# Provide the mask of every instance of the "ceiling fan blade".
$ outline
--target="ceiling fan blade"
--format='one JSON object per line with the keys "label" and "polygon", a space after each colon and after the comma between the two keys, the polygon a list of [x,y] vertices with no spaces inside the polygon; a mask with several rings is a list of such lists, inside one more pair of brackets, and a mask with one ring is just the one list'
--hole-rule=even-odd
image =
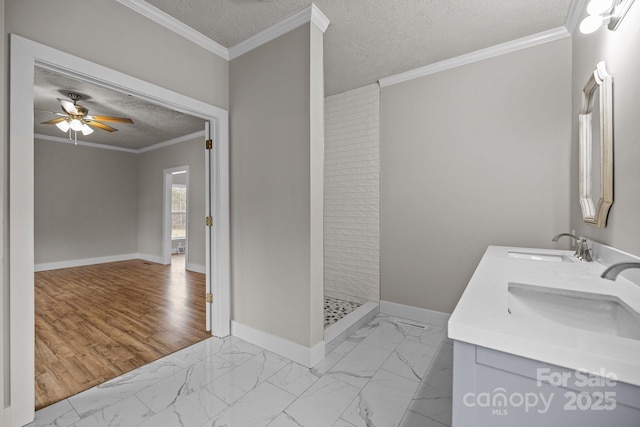
{"label": "ceiling fan blade", "polygon": [[78,115],[79,113],[74,103],[70,101],[58,98],[58,100],[62,106],[63,110],[70,114]]}
{"label": "ceiling fan blade", "polygon": [[59,117],[61,118],[56,118],[48,121],[42,122],[40,123],[43,124],[56,124],[61,122],[67,120],[66,117]]}
{"label": "ceiling fan blade", "polygon": [[34,110],[38,111],[43,112],[54,114],[60,116],[68,117],[67,116],[67,114],[65,114],[48,110],[38,108],[34,108]]}
{"label": "ceiling fan blade", "polygon": [[91,115],[93,116],[87,116],[87,119],[93,120],[106,121],[122,123],[127,123],[132,124],[134,123],[132,119],[128,118],[117,117],[107,116]]}
{"label": "ceiling fan blade", "polygon": [[99,122],[91,120],[86,120],[85,123],[89,125],[109,132],[113,132],[117,131],[117,129]]}

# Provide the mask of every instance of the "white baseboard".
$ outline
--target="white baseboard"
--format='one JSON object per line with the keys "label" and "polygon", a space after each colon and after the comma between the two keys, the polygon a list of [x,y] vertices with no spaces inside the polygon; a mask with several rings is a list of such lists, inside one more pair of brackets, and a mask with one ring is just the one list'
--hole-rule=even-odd
{"label": "white baseboard", "polygon": [[450,315],[450,314],[440,312],[416,307],[404,305],[386,301],[380,301],[380,313],[400,317],[406,319],[441,327],[446,328]]}
{"label": "white baseboard", "polygon": [[191,263],[187,263],[186,266],[186,270],[198,273],[205,274],[206,274],[206,270],[204,265],[195,264]]}
{"label": "white baseboard", "polygon": [[[89,258],[70,260],[57,262],[43,263],[35,264],[34,269],[35,272],[68,268],[90,265],[138,259],[159,264],[164,264],[163,258],[155,255],[135,253],[127,254]],[[199,273],[205,274],[205,265],[189,263],[185,266],[187,270]]]}
{"label": "white baseboard", "polygon": [[146,261],[165,265],[164,260],[162,256],[158,256],[149,254],[145,254],[139,253],[136,258]]}
{"label": "white baseboard", "polygon": [[253,328],[231,320],[231,334],[246,341],[263,348],[302,365],[311,368],[324,359],[325,355],[325,342],[323,341],[310,348],[288,340]]}
{"label": "white baseboard", "polygon": [[140,257],[136,252],[131,254],[127,254],[89,258],[70,260],[57,262],[43,263],[35,264],[34,269],[35,272],[68,268],[90,265],[122,261],[137,259]]}

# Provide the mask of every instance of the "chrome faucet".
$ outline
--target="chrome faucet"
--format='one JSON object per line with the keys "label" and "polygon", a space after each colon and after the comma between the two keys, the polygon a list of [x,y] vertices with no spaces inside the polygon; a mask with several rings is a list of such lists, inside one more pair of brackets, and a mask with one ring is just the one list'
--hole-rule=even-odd
{"label": "chrome faucet", "polygon": [[630,268],[640,268],[640,262],[623,262],[615,264],[610,266],[606,269],[604,271],[601,275],[601,277],[610,280],[616,280],[617,276],[623,271]]}
{"label": "chrome faucet", "polygon": [[575,235],[568,233],[560,233],[553,237],[552,240],[554,242],[558,242],[559,238],[565,236],[571,237],[576,243],[578,240],[578,239]]}
{"label": "chrome faucet", "polygon": [[572,234],[568,233],[560,233],[552,238],[552,241],[557,242],[560,237],[567,236],[572,238],[575,240],[576,248],[574,255],[581,261],[589,262],[593,262],[593,259],[591,255],[591,250],[588,246],[587,240],[584,236],[579,238]]}

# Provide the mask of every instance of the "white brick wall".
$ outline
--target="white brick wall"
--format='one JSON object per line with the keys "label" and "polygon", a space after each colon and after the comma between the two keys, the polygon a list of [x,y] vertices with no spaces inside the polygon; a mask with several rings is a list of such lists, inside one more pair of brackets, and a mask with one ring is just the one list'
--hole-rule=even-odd
{"label": "white brick wall", "polygon": [[379,238],[379,103],[380,91],[377,83],[365,87],[325,98],[325,165],[324,188],[324,260],[325,295],[350,301],[361,302],[380,300]]}

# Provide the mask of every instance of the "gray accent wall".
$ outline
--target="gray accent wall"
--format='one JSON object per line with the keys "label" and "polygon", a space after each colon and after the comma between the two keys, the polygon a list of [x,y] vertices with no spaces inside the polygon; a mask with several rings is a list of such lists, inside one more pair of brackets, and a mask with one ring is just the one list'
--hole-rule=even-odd
{"label": "gray accent wall", "polygon": [[137,213],[138,179],[136,154],[63,143],[35,140],[35,174],[34,181],[35,215],[34,219],[35,235],[34,247],[36,264],[137,253]]}
{"label": "gray accent wall", "polygon": [[[576,233],[635,255],[640,255],[640,121],[638,117],[640,110],[640,26],[640,4],[637,2],[632,5],[616,32],[603,28],[592,34],[586,35],[576,32],[573,38],[573,71],[572,100],[573,104],[572,125],[571,189],[571,228],[575,229]],[[610,211],[606,228],[596,228],[583,222],[578,196],[578,113],[580,109],[582,90],[589,76],[600,61],[605,61],[608,71],[613,77],[613,102],[614,201]]]}
{"label": "gray accent wall", "polygon": [[137,237],[138,252],[152,257],[162,257],[163,197],[163,177],[164,169],[183,166],[189,166],[188,189],[188,247],[186,260],[188,269],[190,264],[205,267],[205,235],[204,231],[205,205],[205,177],[204,138],[200,137],[193,140],[169,146],[139,154],[137,167],[138,179],[137,222],[138,226]]}
{"label": "gray accent wall", "polygon": [[35,140],[35,264],[72,261],[90,258],[109,257],[138,254],[144,259],[160,262],[162,257],[163,185],[164,169],[182,166],[189,166],[188,234],[189,250],[187,254],[187,269],[191,267],[205,268],[204,208],[205,204],[205,167],[203,155],[204,145],[202,137],[139,154],[47,141]]}
{"label": "gray accent wall", "polygon": [[569,228],[569,179],[571,125],[571,38],[561,40],[522,50],[387,87],[381,89],[380,125],[381,285],[381,300],[448,313],[452,311],[487,246],[491,244],[537,247],[551,247],[551,237]]}
{"label": "gray accent wall", "polygon": [[322,158],[317,159],[317,152],[322,153],[323,136],[318,134],[323,126],[323,93],[316,86],[322,83],[320,76],[310,74],[311,62],[322,61],[313,55],[321,55],[321,37],[306,24],[245,54],[230,62],[231,199],[232,287],[232,318],[235,322],[310,348],[323,340],[322,267]]}

